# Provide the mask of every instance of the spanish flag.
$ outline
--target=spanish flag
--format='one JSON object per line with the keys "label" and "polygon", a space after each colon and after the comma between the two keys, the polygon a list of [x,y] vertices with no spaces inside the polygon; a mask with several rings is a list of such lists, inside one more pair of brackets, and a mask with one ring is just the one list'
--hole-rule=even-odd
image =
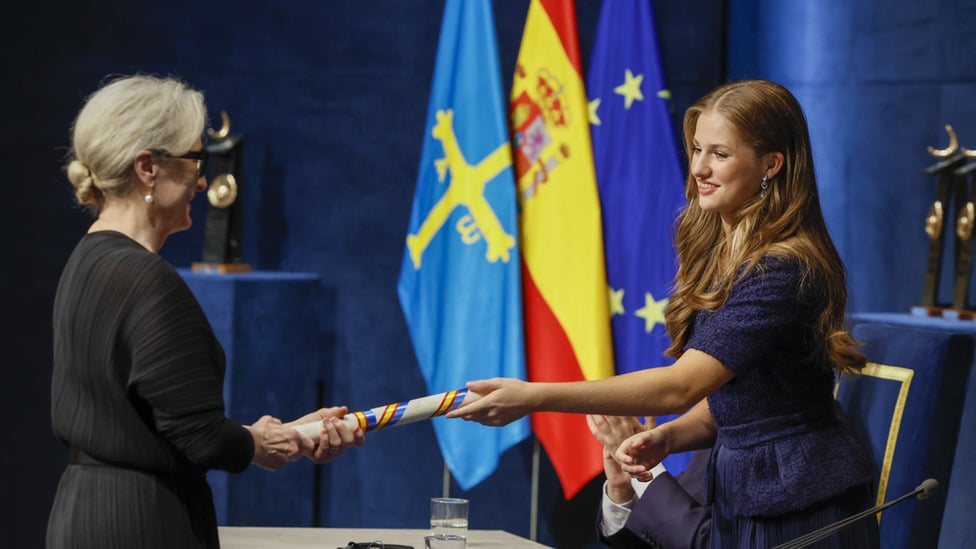
{"label": "spanish flag", "polygon": [[[589,132],[588,107],[582,76],[573,0],[531,0],[513,79],[510,116],[520,211],[526,356],[530,381],[577,381],[607,377],[614,374],[600,208]],[[602,469],[601,445],[593,438],[581,414],[536,413],[532,419],[533,428],[553,464],[568,500]]]}

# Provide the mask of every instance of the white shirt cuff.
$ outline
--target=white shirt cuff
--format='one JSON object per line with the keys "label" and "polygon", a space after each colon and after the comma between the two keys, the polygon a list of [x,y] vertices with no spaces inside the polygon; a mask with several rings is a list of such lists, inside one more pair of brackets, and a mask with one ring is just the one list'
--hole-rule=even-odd
{"label": "white shirt cuff", "polygon": [[637,499],[636,496],[627,502],[621,503],[614,503],[607,494],[607,482],[605,481],[603,486],[602,509],[602,519],[599,526],[603,535],[608,537],[620,531],[624,526]]}
{"label": "white shirt cuff", "polygon": [[[618,504],[612,501],[607,494],[607,482],[605,481],[603,487],[603,494],[601,506],[602,510],[602,520],[599,526],[603,535],[609,537],[623,529],[637,499],[642,496],[647,487],[653,480],[646,482],[641,482],[632,478],[631,483],[637,495],[629,501]],[[666,471],[664,464],[657,464],[651,471],[655,479]]]}

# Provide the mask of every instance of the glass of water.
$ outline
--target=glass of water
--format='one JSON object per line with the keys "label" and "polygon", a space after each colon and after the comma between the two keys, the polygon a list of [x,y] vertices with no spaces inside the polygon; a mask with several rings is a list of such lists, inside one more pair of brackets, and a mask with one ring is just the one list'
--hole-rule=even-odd
{"label": "glass of water", "polygon": [[448,498],[436,497],[431,499],[430,527],[432,535],[451,535],[466,538],[468,527],[468,514],[469,500],[460,498]]}

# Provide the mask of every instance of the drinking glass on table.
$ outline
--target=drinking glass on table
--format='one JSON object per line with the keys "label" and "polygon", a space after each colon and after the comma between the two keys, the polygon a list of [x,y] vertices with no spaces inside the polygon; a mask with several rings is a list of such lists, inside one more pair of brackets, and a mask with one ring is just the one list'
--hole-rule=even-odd
{"label": "drinking glass on table", "polygon": [[453,535],[466,538],[468,527],[468,513],[469,503],[468,499],[435,497],[431,499],[430,527],[432,535]]}

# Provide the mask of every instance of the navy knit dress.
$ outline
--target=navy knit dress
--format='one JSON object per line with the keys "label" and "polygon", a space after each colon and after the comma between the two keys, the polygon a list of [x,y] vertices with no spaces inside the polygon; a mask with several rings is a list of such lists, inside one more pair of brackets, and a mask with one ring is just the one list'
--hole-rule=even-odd
{"label": "navy knit dress", "polygon": [[63,272],[53,306],[54,350],[51,409],[54,434],[71,448],[71,461],[61,477],[49,520],[46,541],[48,548],[213,548],[219,546],[213,500],[204,473],[212,468],[238,472],[247,468],[253,456],[253,438],[245,428],[225,417],[222,393],[225,357],[202,310],[179,274],[164,260],[119,232],[104,231],[88,234],[78,243]]}
{"label": "navy knit dress", "polygon": [[[868,450],[840,417],[833,399],[834,371],[813,348],[818,316],[825,306],[824,290],[815,279],[801,283],[801,264],[795,259],[766,256],[746,277],[734,285],[725,304],[715,311],[698,311],[686,349],[697,349],[715,358],[735,373],[734,379],[708,396],[709,409],[718,429],[706,488],[713,507],[711,546],[715,548],[773,547],[873,506],[873,467]],[[837,548],[870,548],[879,546],[878,525],[872,516],[813,546]]]}

